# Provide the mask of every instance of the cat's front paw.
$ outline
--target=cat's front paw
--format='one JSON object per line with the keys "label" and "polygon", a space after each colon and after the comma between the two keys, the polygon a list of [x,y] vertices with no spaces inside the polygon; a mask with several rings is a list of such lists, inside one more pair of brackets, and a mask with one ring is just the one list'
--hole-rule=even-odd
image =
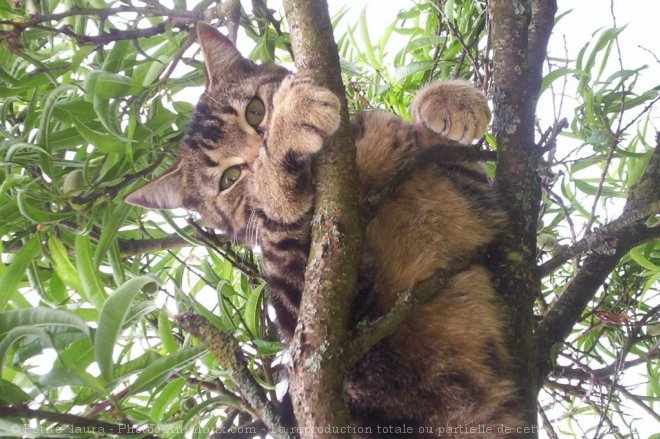
{"label": "cat's front paw", "polygon": [[274,113],[272,123],[273,134],[277,134],[288,139],[288,147],[299,153],[312,154],[318,152],[321,148],[325,137],[335,132],[339,126],[340,120],[340,102],[337,96],[327,89],[316,85],[309,77],[292,75],[284,79],[273,99]]}
{"label": "cat's front paw", "polygon": [[411,107],[411,115],[415,124],[444,138],[462,143],[469,143],[484,134],[491,116],[486,98],[481,91],[464,81],[456,80],[454,81],[441,81],[430,84],[418,92]]}

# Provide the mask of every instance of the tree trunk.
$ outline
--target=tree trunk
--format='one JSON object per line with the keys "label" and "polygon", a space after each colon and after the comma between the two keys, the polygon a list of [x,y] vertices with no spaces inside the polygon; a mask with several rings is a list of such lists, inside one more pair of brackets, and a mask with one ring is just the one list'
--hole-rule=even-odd
{"label": "tree trunk", "polygon": [[355,147],[349,127],[349,120],[337,49],[325,0],[289,0],[284,2],[285,14],[291,30],[292,45],[298,70],[310,72],[315,80],[335,93],[342,101],[340,130],[327,143],[315,165],[314,173],[317,177],[315,214],[312,223],[312,241],[297,329],[290,350],[292,358],[292,374],[290,382],[290,391],[298,426],[306,431],[314,431],[313,437],[351,437],[349,433],[334,429],[324,432],[318,429],[347,427],[350,421],[343,390],[346,361],[343,349],[347,336],[348,319],[354,294],[361,249],[361,234],[356,195]]}

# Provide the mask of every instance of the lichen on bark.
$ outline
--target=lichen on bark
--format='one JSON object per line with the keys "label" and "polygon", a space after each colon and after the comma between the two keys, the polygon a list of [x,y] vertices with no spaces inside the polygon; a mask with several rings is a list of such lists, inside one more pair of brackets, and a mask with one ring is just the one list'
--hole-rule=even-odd
{"label": "lichen on bark", "polygon": [[[290,392],[299,427],[311,431],[334,426],[345,427],[351,423],[343,392],[346,361],[342,351],[346,339],[350,309],[355,289],[361,242],[361,225],[359,221],[355,164],[355,149],[349,126],[349,118],[336,45],[325,0],[284,0],[285,14],[290,27],[292,47],[298,69],[309,74],[320,84],[334,92],[341,100],[341,124],[337,133],[328,141],[314,164],[316,179],[316,194],[314,218],[312,224],[312,240],[304,290],[298,317],[298,324],[290,350],[292,361],[292,372],[290,378]],[[332,434],[332,437],[351,437],[346,434]]]}

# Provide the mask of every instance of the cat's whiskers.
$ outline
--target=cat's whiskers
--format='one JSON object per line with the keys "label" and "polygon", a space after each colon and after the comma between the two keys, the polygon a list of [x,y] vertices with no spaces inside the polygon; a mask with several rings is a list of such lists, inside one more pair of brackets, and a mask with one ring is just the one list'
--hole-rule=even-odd
{"label": "cat's whiskers", "polygon": [[247,227],[245,235],[246,242],[253,246],[258,244],[257,238],[258,240],[258,225],[256,213],[256,209],[250,209],[250,215],[248,220]]}

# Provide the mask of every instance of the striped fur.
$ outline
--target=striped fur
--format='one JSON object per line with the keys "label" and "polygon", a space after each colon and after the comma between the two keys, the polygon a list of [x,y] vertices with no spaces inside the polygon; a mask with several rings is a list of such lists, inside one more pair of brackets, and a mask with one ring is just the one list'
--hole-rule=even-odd
{"label": "striped fur", "polygon": [[[311,157],[321,149],[323,138],[336,130],[339,123],[339,100],[304,76],[300,76],[273,65],[255,65],[241,57],[231,43],[209,26],[198,26],[198,35],[206,59],[207,89],[198,104],[187,135],[181,144],[178,163],[165,175],[130,195],[126,201],[149,207],[167,208],[184,207],[197,211],[208,224],[232,235],[237,242],[261,246],[270,294],[284,340],[290,340],[295,329],[310,241],[310,223],[314,197],[310,166]],[[396,333],[380,343],[347,373],[346,393],[355,423],[377,430],[377,426],[394,425],[432,428],[434,434],[405,437],[437,437],[441,427],[483,427],[493,432],[470,435],[445,434],[441,437],[515,437],[498,433],[500,425],[518,426],[512,384],[505,376],[510,363],[503,342],[500,317],[489,273],[477,264],[454,276],[438,295],[402,324]],[[353,311],[353,322],[383,314],[396,302],[399,293],[410,289],[430,275],[456,261],[476,261],[479,250],[493,240],[507,219],[479,163],[449,164],[426,163],[417,167],[405,182],[383,201],[366,231],[360,288]],[[412,106],[412,124],[386,112],[360,112],[352,121],[360,190],[365,192],[382,183],[409,157],[447,139],[468,142],[484,134],[490,115],[484,96],[464,82],[451,81],[431,84],[419,92]],[[258,126],[251,126],[246,119],[247,104],[257,96],[264,104],[265,117]],[[240,166],[240,178],[226,190],[219,189],[225,170]]]}

